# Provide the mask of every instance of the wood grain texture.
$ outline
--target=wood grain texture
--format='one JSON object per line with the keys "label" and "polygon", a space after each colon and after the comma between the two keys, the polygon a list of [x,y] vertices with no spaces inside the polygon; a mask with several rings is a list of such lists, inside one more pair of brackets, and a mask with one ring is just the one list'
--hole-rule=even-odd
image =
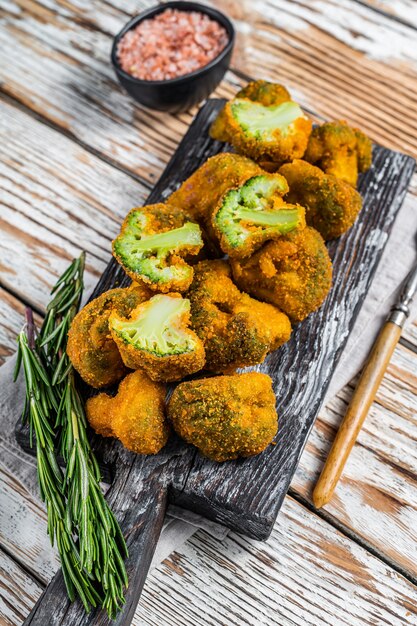
{"label": "wood grain texture", "polygon": [[47,522],[46,513],[43,506],[34,500],[15,478],[2,468],[0,468],[0,545],[8,554],[12,554],[15,560],[26,567],[30,571],[45,585],[59,567],[59,559],[55,550],[51,547],[47,533]]}
{"label": "wood grain texture", "polygon": [[[399,344],[380,389],[375,403],[363,428],[338,487],[334,502],[325,509],[333,523],[343,526],[345,532],[360,539],[413,579],[417,579],[417,546],[415,540],[415,529],[417,522],[417,483],[415,473],[417,462],[417,422],[415,418],[415,408],[417,401],[417,355]],[[31,501],[10,476],[0,474],[0,543],[21,562],[32,568],[35,574],[46,582],[58,566],[58,562],[49,546],[44,515],[40,507]],[[308,499],[338,424],[346,408],[353,388],[347,388],[320,413],[309,439],[291,486],[293,491]],[[29,531],[26,519],[32,520]]]}
{"label": "wood grain texture", "polygon": [[[0,287],[0,366],[5,359],[16,351],[16,336],[23,326],[25,319],[25,306],[23,302],[4,289]],[[40,322],[40,317],[35,315],[36,324]]]}
{"label": "wood grain texture", "polygon": [[33,604],[39,597],[42,592],[42,588],[39,583],[32,578],[8,555],[0,549],[0,622],[1,626],[13,626],[20,625]]}
{"label": "wood grain texture", "polygon": [[[156,181],[187,128],[195,111],[173,116],[141,108],[120,88],[110,63],[110,52],[112,37],[101,29],[109,29],[115,35],[128,19],[121,2],[121,10],[99,1],[82,3],[17,0],[0,8],[1,23],[0,40],[1,90],[40,115],[83,144],[100,153],[103,158],[124,168],[142,180],[152,183]],[[141,1],[130,5],[131,14],[155,3]],[[233,89],[226,83],[220,88],[219,95],[228,96],[236,89],[236,77]],[[26,80],[29,73],[31,80]]]}
{"label": "wood grain texture", "polygon": [[[393,562],[413,580],[417,580],[417,545],[415,539],[415,530],[417,522],[417,483],[415,471],[417,464],[417,422],[416,417],[417,395],[417,354],[399,345],[376,396],[376,401],[372,406],[354,447],[332,500],[322,511],[353,536],[359,538],[387,560]],[[292,490],[311,502],[311,493],[338,427],[353,393],[353,385],[343,390],[323,408],[312,431],[291,486]]]}
{"label": "wood grain texture", "polygon": [[[146,187],[92,155],[75,143],[4,101],[0,105],[0,201],[2,209],[0,215],[0,245],[2,252],[0,260],[1,285],[19,295],[39,310],[43,310],[51,287],[73,257],[83,249],[87,251],[86,292],[90,291],[110,258],[109,240],[117,233],[122,219],[131,207],[142,203],[148,191]],[[46,150],[39,150],[40,145],[48,146]]]}
{"label": "wood grain texture", "polygon": [[203,622],[205,626],[249,626],[258,625],[273,626],[412,626],[417,620],[417,601],[416,588],[377,559],[317,518],[291,498],[287,497],[270,539],[265,543],[248,541],[232,532],[221,544],[201,531],[150,574],[133,623],[136,626],[192,626]]}
{"label": "wood grain texture", "polygon": [[313,502],[316,508],[320,508],[330,501],[360,431],[375,397],[393,353],[401,335],[402,327],[388,320],[383,326],[374,344],[361,374],[353,395],[333,442],[331,448],[313,492]]}
{"label": "wood grain texture", "polygon": [[375,10],[379,11],[390,17],[400,21],[417,29],[417,6],[414,0],[395,0],[394,2],[391,0],[359,0],[359,1]]}
{"label": "wood grain texture", "polygon": [[[350,1],[293,2],[289,0],[263,0],[256,3],[227,1],[219,3],[235,20],[238,31],[238,43],[232,67],[246,75],[259,76],[285,82],[304,106],[325,118],[343,117],[363,127],[376,142],[416,155],[417,145],[412,120],[416,110],[416,34],[414,29],[396,23],[363,4]],[[44,0],[27,2],[21,0],[4,8],[4,26],[0,35],[0,43],[8,62],[4,65],[2,89],[64,130],[110,159],[150,182],[154,182],[169,158],[191,118],[189,113],[174,117],[141,109],[119,88],[109,63],[111,39],[132,14],[153,4],[152,0],[77,3]],[[229,95],[241,80],[229,72],[217,95]],[[391,98],[393,85],[397,97]],[[31,84],[25,79],[30,72]],[[385,45],[389,36],[391,46]]]}
{"label": "wood grain texture", "polygon": [[[415,624],[416,588],[401,576],[330,526],[291,498],[287,497],[270,539],[261,543],[232,534],[220,543],[201,531],[149,575],[132,623],[136,626],[193,626],[200,623],[206,626],[246,626],[256,624],[287,626],[334,626],[335,615],[341,615],[342,623],[348,626],[384,625],[405,626]],[[18,626],[40,594],[42,588],[29,576],[23,576],[15,562],[13,576],[1,589],[9,610],[10,603],[24,606],[10,615],[10,626]],[[47,572],[47,579],[53,575],[56,566],[41,553],[33,563],[38,572]],[[30,500],[16,491],[15,500],[20,499],[20,519],[26,513],[35,523],[36,536],[36,510],[27,511]],[[4,569],[3,556],[0,550],[0,569]],[[4,482],[0,479],[0,500]],[[0,616],[9,615],[3,607]]]}

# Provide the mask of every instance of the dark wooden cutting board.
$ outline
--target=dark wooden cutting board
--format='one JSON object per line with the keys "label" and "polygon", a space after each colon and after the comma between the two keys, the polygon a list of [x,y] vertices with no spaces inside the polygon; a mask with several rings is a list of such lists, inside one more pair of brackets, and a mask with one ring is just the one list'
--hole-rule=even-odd
{"label": "dark wooden cutting board", "polygon": [[[354,226],[344,236],[328,245],[333,262],[333,286],[323,306],[295,328],[290,341],[268,357],[257,369],[272,376],[277,401],[279,428],[276,443],[256,457],[220,464],[204,458],[193,448],[173,436],[167,446],[157,456],[145,457],[128,452],[116,441],[94,436],[94,447],[112,483],[108,497],[127,539],[130,554],[127,566],[130,581],[125,609],[113,624],[130,624],[160,531],[167,502],[186,508],[223,524],[235,531],[257,539],[265,539],[269,536],[338,361],[373,277],[396,216],[402,204],[416,162],[410,157],[375,145],[372,168],[360,179],[359,189],[364,199],[363,208]],[[199,112],[148,199],[149,203],[164,201],[205,159],[228,147],[208,138],[208,128],[224,101],[210,99]],[[42,626],[88,624],[107,624],[108,620],[103,612],[94,612],[87,616],[79,602],[70,605],[66,597],[63,580],[60,571],[54,578],[25,623]],[[126,285],[129,281],[120,267],[112,259],[93,293],[92,298],[113,287]],[[16,429],[17,439],[25,449],[29,449],[28,431],[19,422]]]}

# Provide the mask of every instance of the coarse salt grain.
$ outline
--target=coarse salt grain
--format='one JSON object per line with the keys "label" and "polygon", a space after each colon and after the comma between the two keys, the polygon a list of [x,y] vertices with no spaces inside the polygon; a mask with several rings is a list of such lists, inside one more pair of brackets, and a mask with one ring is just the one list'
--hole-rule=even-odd
{"label": "coarse salt grain", "polygon": [[182,11],[175,9],[168,9],[152,18],[144,20],[135,28],[127,32],[121,39],[117,48],[118,61],[122,69],[134,77],[144,80],[163,80],[172,79],[192,72],[203,67],[220,54],[227,44],[228,38],[226,30],[219,23],[203,13]]}

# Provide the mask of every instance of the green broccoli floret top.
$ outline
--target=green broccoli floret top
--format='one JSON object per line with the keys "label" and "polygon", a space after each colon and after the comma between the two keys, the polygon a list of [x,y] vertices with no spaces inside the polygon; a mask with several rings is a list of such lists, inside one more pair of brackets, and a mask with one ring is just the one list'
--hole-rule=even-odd
{"label": "green broccoli floret top", "polygon": [[223,251],[233,257],[244,257],[250,255],[267,240],[275,239],[297,228],[303,228],[305,224],[305,212],[301,206],[286,204],[281,197],[287,191],[288,187],[284,178],[278,174],[267,174],[252,177],[240,188],[231,190],[225,194],[218,209],[213,218],[213,225]]}
{"label": "green broccoli floret top", "polygon": [[185,220],[184,216],[169,214],[169,209],[160,209],[165,205],[153,205],[132,210],[128,215],[124,223],[120,235],[113,241],[113,251],[114,255],[132,279],[140,282],[144,282],[157,291],[183,291],[187,289],[192,279],[193,269],[181,258],[189,254],[197,254],[203,245],[200,228],[197,224]]}
{"label": "green broccoli floret top", "polygon": [[247,135],[263,141],[275,141],[277,129],[283,137],[291,132],[293,124],[298,118],[306,118],[303,112],[298,104],[292,101],[287,101],[275,106],[265,106],[259,103],[243,99],[235,99],[231,105],[232,114],[242,129]]}
{"label": "green broccoli floret top", "polygon": [[190,300],[168,295],[159,294],[154,296],[147,302],[139,306],[132,314],[133,319],[126,322],[115,317],[111,317],[111,328],[126,344],[130,344],[138,350],[144,350],[158,357],[181,354],[192,351],[196,348],[196,340],[183,324],[184,317],[188,317],[190,312]]}

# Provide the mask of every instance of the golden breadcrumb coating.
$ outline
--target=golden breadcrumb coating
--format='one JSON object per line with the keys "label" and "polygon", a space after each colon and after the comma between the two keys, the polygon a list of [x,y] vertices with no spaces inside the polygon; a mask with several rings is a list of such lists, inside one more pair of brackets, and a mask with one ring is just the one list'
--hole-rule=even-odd
{"label": "golden breadcrumb coating", "polygon": [[261,79],[259,80],[249,82],[246,86],[236,93],[235,98],[246,98],[260,103],[266,106],[277,105],[287,101],[291,99],[290,93],[288,91],[284,86],[276,83],[272,83]]}
{"label": "golden breadcrumb coating", "polygon": [[130,450],[139,454],[157,454],[168,440],[169,427],[165,417],[165,397],[166,393],[164,385],[154,382],[143,372],[139,370],[126,376],[120,385],[116,396],[112,397],[104,393],[88,399],[86,405],[87,418],[93,429],[102,436],[118,438],[124,446]]}
{"label": "golden breadcrumb coating", "polygon": [[191,221],[189,217],[183,211],[166,204],[160,203],[133,208],[127,215],[122,225],[120,233],[112,243],[113,255],[123,268],[128,276],[138,284],[143,285],[156,292],[165,293],[171,291],[185,291],[192,281],[193,271],[188,262],[190,256],[197,255],[203,247],[203,242],[199,226]]}
{"label": "golden breadcrumb coating", "polygon": [[259,162],[269,170],[268,163],[279,164],[293,159],[302,157],[305,151],[312,128],[312,123],[292,99],[288,91],[282,85],[260,81],[255,81],[247,85],[244,89],[240,90],[232,100],[228,101],[220,112],[210,128],[210,136],[214,139],[230,143],[237,151]]}
{"label": "golden breadcrumb coating", "polygon": [[372,144],[369,138],[360,130],[349,126],[345,120],[327,122],[313,129],[303,159],[317,166],[326,173],[337,177],[356,187],[359,172],[364,172],[370,168],[372,161]]}
{"label": "golden breadcrumb coating", "polygon": [[305,207],[307,224],[314,227],[327,240],[338,237],[352,226],[362,206],[362,199],[360,195],[349,183],[330,174],[326,174],[320,169],[305,161],[296,160],[289,164],[283,165],[279,171],[286,179],[289,185],[290,189],[285,198],[288,202],[300,204]]}
{"label": "golden breadcrumb coating", "polygon": [[268,353],[276,349],[290,338],[291,326],[288,317],[272,305],[257,301],[245,293],[240,292],[231,279],[230,265],[226,261],[214,260],[204,261],[195,266],[195,277],[188,293],[191,303],[191,314],[192,326],[204,344],[206,353],[206,369],[216,372],[233,371],[238,368],[261,363]]}
{"label": "golden breadcrumb coating", "polygon": [[181,185],[167,200],[167,204],[180,208],[195,220],[204,225],[211,219],[212,212],[224,194],[230,189],[241,185],[254,175],[262,174],[263,170],[251,160],[243,156],[232,153],[220,153],[210,158],[202,165],[187,179]]}
{"label": "golden breadcrumb coating", "polygon": [[[235,99],[248,99],[259,103],[265,106],[277,105],[290,100],[291,97],[288,91],[284,86],[263,80],[251,81],[243,88],[236,93]],[[227,118],[227,108],[223,107],[211,126],[210,133],[212,137],[220,141],[229,142]]]}
{"label": "golden breadcrumb coating", "polygon": [[330,289],[331,285],[332,271],[331,261],[323,239],[317,231],[309,226],[300,231],[293,231],[277,240],[267,244],[247,260],[232,260],[231,264],[234,278],[239,287],[254,296],[274,305],[287,314],[293,322],[299,322],[321,305]]}
{"label": "golden breadcrumb coating", "polygon": [[168,416],[176,432],[189,443],[193,444],[207,457],[216,461],[225,461],[260,454],[272,441],[278,429],[278,419],[275,406],[276,402],[270,377],[260,373],[244,373],[231,376],[220,376],[181,383],[175,390],[168,405]]}
{"label": "golden breadcrumb coating", "polygon": [[112,309],[121,315],[127,315],[138,305],[149,298],[151,293],[148,289],[141,286],[136,285],[126,289],[120,288],[109,290],[90,302],[75,316],[68,334],[67,353],[73,365],[85,382],[95,388],[100,388],[116,384],[126,373],[126,369],[116,345],[111,336],[108,321]]}
{"label": "golden breadcrumb coating", "polygon": [[114,312],[110,316],[109,322],[112,336],[119,349],[124,364],[131,369],[143,369],[153,381],[171,382],[176,381],[203,368],[205,361],[205,352],[203,343],[194,331],[189,328],[190,320],[190,301],[181,297],[177,292],[168,294],[158,294],[131,311],[129,319]]}

